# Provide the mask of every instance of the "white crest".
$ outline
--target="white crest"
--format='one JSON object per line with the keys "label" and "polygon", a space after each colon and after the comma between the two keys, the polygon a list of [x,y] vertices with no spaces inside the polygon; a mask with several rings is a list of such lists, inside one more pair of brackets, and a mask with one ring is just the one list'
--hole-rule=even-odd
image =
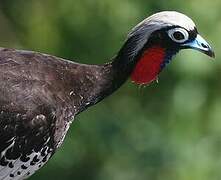
{"label": "white crest", "polygon": [[165,11],[154,14],[146,19],[145,19],[132,29],[133,30],[129,33],[128,38],[135,36],[137,39],[138,37],[134,50],[133,48],[133,53],[130,54],[133,56],[135,56],[138,51],[145,45],[148,40],[149,37],[154,31],[159,30],[166,27],[179,26],[187,30],[188,31],[194,30],[195,26],[194,22],[188,17],[185,15],[181,13],[174,11]]}

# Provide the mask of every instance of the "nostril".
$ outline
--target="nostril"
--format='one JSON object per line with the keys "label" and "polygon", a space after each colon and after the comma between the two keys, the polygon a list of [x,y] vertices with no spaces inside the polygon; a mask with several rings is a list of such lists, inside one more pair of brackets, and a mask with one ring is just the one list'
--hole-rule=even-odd
{"label": "nostril", "polygon": [[208,48],[208,45],[204,44],[205,43],[201,43],[201,46],[204,48]]}

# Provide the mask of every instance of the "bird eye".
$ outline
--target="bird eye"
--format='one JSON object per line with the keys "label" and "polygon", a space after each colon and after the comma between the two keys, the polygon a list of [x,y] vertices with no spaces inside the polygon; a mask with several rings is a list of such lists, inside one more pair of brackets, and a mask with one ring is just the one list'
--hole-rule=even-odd
{"label": "bird eye", "polygon": [[182,43],[188,40],[189,36],[188,32],[184,29],[182,28],[173,28],[175,29],[170,29],[168,32],[169,37],[174,41],[178,43]]}

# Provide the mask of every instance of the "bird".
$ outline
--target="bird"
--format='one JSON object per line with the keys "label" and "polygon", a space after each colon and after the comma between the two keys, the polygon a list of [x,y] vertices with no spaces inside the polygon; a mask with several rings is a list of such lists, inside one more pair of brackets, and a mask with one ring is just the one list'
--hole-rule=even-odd
{"label": "bird", "polygon": [[199,34],[195,24],[190,18],[182,13],[174,11],[162,11],[154,14],[143,20],[130,31],[118,53],[107,63],[96,65],[82,64],[69,60],[42,53],[24,50],[18,50],[10,48],[0,48],[0,180],[11,180],[26,179],[35,173],[39,169],[54,155],[56,151],[62,144],[67,132],[75,117],[85,110],[89,107],[96,104],[111,94],[124,84],[129,79],[136,84],[141,85],[148,85],[157,80],[160,73],[180,50],[185,49],[195,49],[213,58],[215,54],[210,45]]}

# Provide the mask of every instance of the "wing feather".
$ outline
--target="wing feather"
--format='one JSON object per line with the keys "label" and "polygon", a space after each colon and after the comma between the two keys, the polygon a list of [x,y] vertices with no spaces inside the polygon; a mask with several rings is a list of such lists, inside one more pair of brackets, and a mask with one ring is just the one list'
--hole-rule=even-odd
{"label": "wing feather", "polygon": [[54,152],[53,141],[51,134],[55,128],[50,126],[52,120],[47,119],[48,115],[39,114],[32,117],[23,116],[21,113],[8,112],[4,112],[0,113],[0,180],[15,179],[19,179],[32,174],[47,162],[47,161]]}

